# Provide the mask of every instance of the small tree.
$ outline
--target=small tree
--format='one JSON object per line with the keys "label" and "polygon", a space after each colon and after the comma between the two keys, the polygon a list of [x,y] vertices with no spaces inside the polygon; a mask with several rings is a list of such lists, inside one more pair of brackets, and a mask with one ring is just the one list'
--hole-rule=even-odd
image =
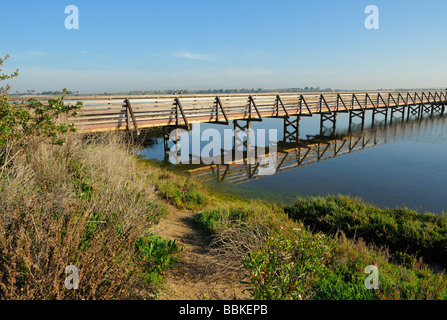
{"label": "small tree", "polygon": [[[65,139],[63,135],[68,132],[73,132],[77,130],[74,124],[67,124],[63,118],[67,116],[77,116],[76,110],[82,106],[81,101],[74,105],[64,104],[63,100],[67,90],[64,88],[62,96],[49,100],[47,104],[35,99],[30,99],[26,101],[11,101],[7,93],[11,88],[8,84],[6,87],[0,87],[0,166],[2,175],[5,168],[12,163],[16,155],[23,151],[32,140],[37,138],[48,139],[53,143],[61,145],[65,143]],[[0,81],[8,80],[18,76],[18,70],[11,74],[3,74],[1,68],[4,62],[9,58],[7,54],[4,59],[0,59]]]}

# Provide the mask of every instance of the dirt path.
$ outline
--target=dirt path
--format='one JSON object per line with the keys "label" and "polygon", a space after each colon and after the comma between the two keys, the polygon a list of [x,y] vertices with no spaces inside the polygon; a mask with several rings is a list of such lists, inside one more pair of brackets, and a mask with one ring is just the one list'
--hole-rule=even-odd
{"label": "dirt path", "polygon": [[179,261],[169,273],[166,277],[166,290],[161,294],[160,299],[173,300],[204,300],[213,299],[217,300],[244,299],[249,299],[250,295],[246,290],[248,286],[240,283],[245,275],[217,267],[218,259],[210,253],[208,244],[209,240],[207,234],[196,225],[194,221],[194,212],[179,210],[171,206],[168,214],[166,218],[161,219],[160,223],[152,228],[155,234],[169,239],[176,240],[179,246],[183,247],[183,251],[179,254]]}

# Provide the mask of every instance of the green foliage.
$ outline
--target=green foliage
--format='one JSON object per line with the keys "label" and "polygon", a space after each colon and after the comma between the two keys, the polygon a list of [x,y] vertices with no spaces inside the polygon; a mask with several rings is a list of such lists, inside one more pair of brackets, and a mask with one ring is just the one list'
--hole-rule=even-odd
{"label": "green foliage", "polygon": [[[386,251],[365,244],[363,240],[353,241],[343,236],[333,239],[331,257],[327,264],[330,273],[320,280],[315,286],[316,290],[315,299],[329,300],[374,300],[378,299],[385,300],[426,300],[445,299],[447,292],[447,277],[443,274],[435,274],[426,267],[419,265],[407,266],[397,265],[388,261]],[[367,290],[363,284],[368,275],[363,272],[368,264],[377,266],[379,274],[379,290]]]}
{"label": "green foliage", "polygon": [[447,254],[447,219],[430,213],[421,214],[411,210],[398,208],[394,209],[382,209],[366,204],[359,199],[342,196],[329,196],[327,197],[313,197],[299,200],[293,205],[284,209],[292,219],[297,220],[326,233],[333,234],[340,230],[350,237],[361,237],[369,242],[373,242],[378,245],[387,245],[394,252],[403,252],[408,255],[418,255],[430,260],[445,261]]}
{"label": "green foliage", "polygon": [[324,236],[314,236],[309,232],[297,229],[294,235],[284,239],[280,234],[275,234],[267,240],[263,246],[252,252],[244,259],[244,266],[248,270],[250,278],[250,283],[252,288],[251,292],[254,299],[295,299],[308,299],[312,294],[314,284],[324,276],[327,272],[325,264],[330,255],[329,247]]}
{"label": "green foliage", "polygon": [[314,299],[319,300],[377,300],[378,298],[374,290],[367,290],[364,284],[364,276],[362,277],[360,273],[352,274],[347,274],[332,272],[328,272],[315,286],[315,294]]}
{"label": "green foliage", "polygon": [[0,164],[5,165],[9,157],[17,151],[17,148],[25,148],[31,137],[43,137],[50,138],[53,143],[60,145],[65,143],[64,133],[77,131],[74,124],[67,124],[63,122],[58,122],[60,115],[68,115],[75,116],[76,114],[73,110],[80,108],[81,104],[79,101],[76,106],[68,105],[63,103],[65,93],[61,97],[54,99],[49,99],[48,104],[32,99],[25,102],[14,102],[3,99],[0,103],[0,151],[1,153]]}
{"label": "green foliage", "polygon": [[163,281],[162,276],[163,272],[169,268],[178,261],[176,254],[182,250],[178,246],[175,240],[165,239],[155,235],[151,234],[147,236],[139,238],[135,243],[136,259],[143,265],[144,271],[144,280],[151,285],[154,293],[154,297],[156,297]]}
{"label": "green foliage", "polygon": [[88,176],[84,177],[73,177],[72,180],[74,187],[74,192],[77,197],[83,200],[90,201],[92,197],[93,189],[90,185],[89,183],[92,179]]}
{"label": "green foliage", "polygon": [[230,208],[226,208],[208,209],[205,210],[195,217],[195,221],[199,226],[210,234],[217,233],[222,229],[222,223],[231,223],[235,221],[247,221],[250,214],[246,212],[249,211],[249,208],[244,209],[235,207]]}
{"label": "green foliage", "polygon": [[[237,202],[207,209],[196,216],[195,221],[204,229],[215,236],[217,240],[221,240],[220,235],[226,234],[229,230],[241,229],[244,236],[239,240],[249,244],[251,239],[260,235],[250,235],[248,225],[258,225],[253,230],[269,230],[261,240],[247,247],[252,249],[243,257],[243,263],[250,277],[249,281],[252,297],[256,299],[306,299],[329,300],[428,299],[445,299],[447,295],[447,278],[445,274],[434,274],[416,259],[414,255],[402,252],[396,252],[391,261],[387,250],[366,244],[363,240],[354,240],[347,238],[341,230],[339,237],[331,237],[306,230],[302,222],[289,219],[285,213],[274,206],[269,207],[261,201],[239,200]],[[345,201],[345,206],[356,213],[346,217],[338,206],[329,197],[314,199],[315,202],[326,206],[327,214],[331,213],[337,217],[337,224],[329,224],[326,230],[333,232],[347,224],[351,226],[367,218],[378,221],[381,217],[385,225],[392,226],[393,220],[386,216],[365,217],[361,209],[365,206],[360,200],[347,198],[339,201]],[[379,272],[379,290],[368,290],[365,286],[365,280],[368,275],[363,272],[368,265],[377,265]],[[300,211],[301,217],[311,217],[320,211],[305,201]],[[421,218],[443,224],[431,216],[425,216]],[[221,241],[213,241],[216,246],[226,243]],[[401,215],[406,210],[395,210]],[[313,229],[314,224],[309,224],[308,228]],[[381,209],[371,207],[370,211]],[[361,233],[357,228],[357,237]]]}
{"label": "green foliage", "polygon": [[196,209],[200,208],[208,202],[208,198],[203,189],[203,187],[194,180],[186,177],[169,172],[164,172],[163,174],[157,175],[155,185],[164,198],[170,201],[174,205],[180,208],[192,209]]}
{"label": "green foliage", "polygon": [[[0,76],[0,81],[2,81],[14,78],[18,76],[18,70],[17,70],[12,74],[3,74],[1,73],[2,69],[0,67]],[[3,101],[6,97],[7,92],[9,91],[11,87],[8,85],[5,87],[0,87],[0,101]],[[9,58],[9,55],[6,55],[3,60],[0,57],[0,66],[1,67],[5,61]]]}
{"label": "green foliage", "polygon": [[[63,101],[67,90],[64,88],[62,96],[50,100],[46,103],[33,99],[26,101],[10,101],[7,93],[10,87],[0,87],[0,166],[3,168],[11,162],[15,155],[26,147],[31,139],[38,137],[49,138],[55,144],[61,145],[65,143],[64,133],[77,131],[74,124],[68,124],[63,121],[63,116],[76,116],[77,114],[75,110],[81,107],[83,103],[79,102],[75,105],[65,104]],[[11,75],[0,74],[0,81],[10,79],[15,77],[19,74],[17,72]],[[8,57],[7,55],[4,59],[0,59],[0,67]]]}
{"label": "green foliage", "polygon": [[181,251],[177,244],[176,240],[165,239],[152,234],[148,236],[142,237],[136,241],[135,246],[137,253],[138,260],[144,263],[150,272],[161,272],[172,265],[172,264],[178,260],[174,257],[172,255]]}

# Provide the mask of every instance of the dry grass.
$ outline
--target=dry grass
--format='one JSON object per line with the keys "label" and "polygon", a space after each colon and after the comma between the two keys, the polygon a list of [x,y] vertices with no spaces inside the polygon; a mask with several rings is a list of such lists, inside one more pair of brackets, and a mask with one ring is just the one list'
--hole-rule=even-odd
{"label": "dry grass", "polygon": [[[87,141],[76,135],[68,135],[66,145],[59,147],[41,141],[31,144],[25,152],[16,158],[0,181],[0,293],[0,299],[116,299],[130,297],[137,283],[142,284],[139,277],[142,271],[135,258],[135,243],[164,212],[164,208],[155,196],[153,187],[136,169],[136,161],[121,139],[116,135],[106,134]],[[79,290],[67,290],[64,285],[65,276],[64,271],[67,265],[76,265],[80,271]]]}
{"label": "dry grass", "polygon": [[245,271],[243,264],[243,260],[249,253],[254,251],[263,245],[271,232],[268,228],[257,223],[232,223],[231,227],[224,229],[213,237],[211,244],[211,252],[216,258],[216,268],[219,268],[222,272],[227,271]]}

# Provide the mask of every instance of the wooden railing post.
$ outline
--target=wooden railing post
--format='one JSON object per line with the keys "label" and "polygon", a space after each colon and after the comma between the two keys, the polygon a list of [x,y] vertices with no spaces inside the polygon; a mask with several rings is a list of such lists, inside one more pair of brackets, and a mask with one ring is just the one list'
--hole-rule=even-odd
{"label": "wooden railing post", "polygon": [[[261,121],[263,120],[261,115],[252,96],[253,95],[250,95],[248,100],[249,104],[249,120],[256,121]],[[253,106],[258,116],[258,118],[256,119],[252,118],[252,108]]]}
{"label": "wooden railing post", "polygon": [[132,108],[130,101],[127,97],[125,100],[126,110],[127,130],[130,130],[130,119],[131,117],[133,124],[135,132],[136,130],[137,135],[140,135],[140,131]]}
{"label": "wooden railing post", "polygon": [[185,115],[182,105],[179,98],[177,97],[175,98],[176,112],[176,126],[179,126],[179,114],[181,114],[186,126],[188,130],[191,128],[188,120],[186,116]]}
{"label": "wooden railing post", "polygon": [[291,117],[289,115],[289,114],[286,109],[284,105],[280,96],[278,95],[277,94],[276,100],[277,114],[277,118],[279,115],[279,105],[281,105],[285,113],[287,118]]}
{"label": "wooden railing post", "polygon": [[216,96],[215,100],[216,106],[216,122],[219,122],[219,110],[222,110],[222,113],[225,119],[225,123],[228,125],[230,123],[225,110],[219,96]]}

